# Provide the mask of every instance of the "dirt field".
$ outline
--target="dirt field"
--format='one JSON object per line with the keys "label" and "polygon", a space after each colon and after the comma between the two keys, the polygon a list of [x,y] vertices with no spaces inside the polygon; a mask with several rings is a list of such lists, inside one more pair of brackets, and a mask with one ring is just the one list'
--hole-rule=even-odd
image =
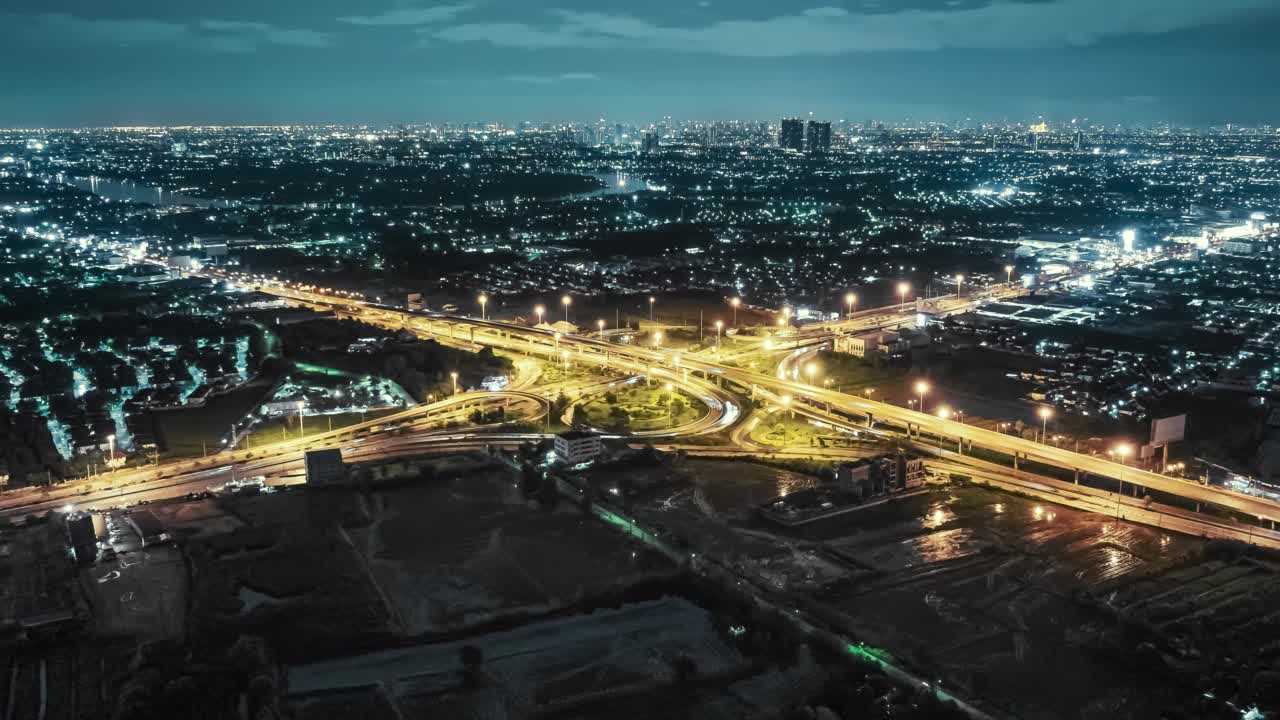
{"label": "dirt field", "polygon": [[1192,647],[1207,630],[1224,653],[1256,658],[1265,666],[1280,653],[1275,634],[1280,624],[1280,567],[1260,559],[1232,556],[1206,563],[1204,541],[983,489],[960,486],[941,488],[791,530],[765,524],[753,511],[758,502],[808,484],[804,477],[763,467],[690,461],[696,480],[692,487],[658,489],[635,500],[635,515],[644,525],[665,531],[779,590],[794,591],[838,613],[849,635],[886,649],[915,666],[935,669],[945,682],[967,697],[986,697],[1019,718],[1151,718],[1163,708],[1195,701],[1176,656],[1179,647]]}
{"label": "dirt field", "polygon": [[461,626],[511,608],[549,606],[564,602],[582,592],[668,568],[666,561],[634,547],[575,510],[548,511],[529,508],[519,494],[514,474],[501,470],[406,486],[374,493],[371,524],[351,531],[352,538],[410,634]]}

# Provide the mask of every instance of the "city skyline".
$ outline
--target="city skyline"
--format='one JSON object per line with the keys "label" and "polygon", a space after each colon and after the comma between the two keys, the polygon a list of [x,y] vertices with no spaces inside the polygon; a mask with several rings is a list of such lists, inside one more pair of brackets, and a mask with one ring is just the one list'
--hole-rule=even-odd
{"label": "city skyline", "polygon": [[[567,120],[598,117],[777,118],[811,112],[827,119],[908,118],[929,121],[1088,117],[1104,124],[1264,125],[1276,115],[1280,101],[1257,92],[1253,68],[1275,65],[1280,55],[1268,40],[1280,26],[1280,10],[1261,0],[1237,0],[1216,4],[1131,2],[1119,8],[1092,0],[1059,0],[1037,3],[995,2],[816,3],[794,10],[761,3],[625,6],[530,8],[501,3],[389,4],[358,8],[333,3],[258,5],[233,1],[216,10],[152,3],[105,11],[81,2],[37,3],[21,0],[0,15],[0,77],[11,100],[0,117],[3,127],[42,127],[134,125],[460,122],[472,118]],[[755,97],[743,99],[743,86],[753,87]]]}

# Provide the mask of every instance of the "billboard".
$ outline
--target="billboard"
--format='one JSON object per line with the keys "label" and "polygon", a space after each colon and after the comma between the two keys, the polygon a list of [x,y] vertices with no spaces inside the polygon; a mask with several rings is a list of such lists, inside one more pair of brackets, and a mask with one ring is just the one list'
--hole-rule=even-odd
{"label": "billboard", "polygon": [[1154,446],[1161,446],[1183,440],[1185,435],[1186,414],[1178,415],[1164,418],[1154,419],[1151,426],[1151,439],[1150,444]]}

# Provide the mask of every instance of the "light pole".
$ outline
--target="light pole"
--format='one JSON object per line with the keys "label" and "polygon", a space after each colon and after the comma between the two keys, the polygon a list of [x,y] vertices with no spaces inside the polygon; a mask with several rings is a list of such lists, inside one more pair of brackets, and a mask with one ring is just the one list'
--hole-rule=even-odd
{"label": "light pole", "polygon": [[545,311],[545,306],[539,304],[534,307],[534,311],[538,319],[538,324],[542,324]]}
{"label": "light pole", "polygon": [[458,372],[451,372],[450,374],[452,382],[453,390],[452,394],[456,395],[458,392],[457,380],[458,376]]}
{"label": "light pole", "polygon": [[901,309],[905,309],[906,301],[906,296],[910,288],[907,282],[900,282],[897,287],[898,292],[900,296],[900,301]]}
{"label": "light pole", "polygon": [[847,317],[852,318],[854,307],[858,298],[854,292],[850,292],[845,295],[845,300],[847,307]]}
{"label": "light pole", "polygon": [[650,319],[651,323],[654,322],[655,316],[655,307],[656,299],[654,296],[650,296],[648,299],[650,311]]}
{"label": "light pole", "polygon": [[1114,450],[1114,454],[1120,458],[1121,467],[1120,471],[1119,486],[1116,503],[1116,518],[1119,519],[1120,498],[1123,494],[1124,477],[1124,473],[1127,463],[1126,459],[1133,449],[1127,444],[1119,444]]}
{"label": "light pole", "polygon": [[788,409],[789,418],[794,418],[794,412],[790,409],[792,401],[792,396],[786,395],[781,397],[781,402],[784,407]]}
{"label": "light pole", "polygon": [[738,307],[740,306],[741,302],[740,298],[735,297],[730,300],[730,304],[733,310],[733,326],[737,328],[737,319],[736,319]]}
{"label": "light pole", "polygon": [[655,349],[661,349],[662,331],[655,331],[653,335],[654,339],[654,345]]}
{"label": "light pole", "polygon": [[1011,286],[1012,283],[1011,276],[1014,269],[1014,266],[1011,264],[1005,266],[1006,274],[1007,275],[1006,284]]}
{"label": "light pole", "polygon": [[815,377],[817,370],[816,364],[811,362],[806,365],[805,371],[809,379],[809,384],[813,385]]}
{"label": "light pole", "polygon": [[864,389],[864,395],[869,399],[874,391],[874,389],[869,387]]}
{"label": "light pole", "polygon": [[1052,416],[1053,412],[1051,408],[1047,407],[1041,407],[1038,411],[1039,416],[1042,418],[1042,431],[1040,440],[1042,444],[1047,444],[1047,420]]}
{"label": "light pole", "polygon": [[109,449],[108,466],[111,467],[114,473],[114,454],[115,434],[107,435],[107,439],[109,444]]}
{"label": "light pole", "polygon": [[925,408],[924,397],[929,389],[928,383],[923,381],[918,381],[914,388],[919,397],[919,411],[923,413]]}
{"label": "light pole", "polygon": [[564,308],[565,322],[568,323],[569,321],[569,306],[571,305],[572,301],[571,297],[566,294],[561,298],[561,302]]}
{"label": "light pole", "polygon": [[479,296],[478,300],[481,307],[482,313],[482,320],[487,320],[486,311],[486,307],[488,299],[487,295],[482,293]]}
{"label": "light pole", "polygon": [[599,331],[599,337],[602,341],[605,338],[603,333],[605,325],[605,321],[602,319],[598,319],[597,323]]}
{"label": "light pole", "polygon": [[715,325],[717,330],[716,343],[716,347],[717,353],[720,349],[720,343],[721,333],[724,323],[720,320],[716,320]]}
{"label": "light pole", "polygon": [[959,299],[961,296],[961,289],[964,278],[964,274],[957,274],[955,278],[957,287],[957,298]]}

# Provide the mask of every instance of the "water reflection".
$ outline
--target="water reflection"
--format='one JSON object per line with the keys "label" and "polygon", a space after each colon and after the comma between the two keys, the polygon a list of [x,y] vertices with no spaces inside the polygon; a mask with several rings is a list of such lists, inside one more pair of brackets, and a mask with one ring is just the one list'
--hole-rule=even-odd
{"label": "water reflection", "polygon": [[972,531],[967,528],[957,528],[933,533],[913,539],[911,548],[917,558],[907,565],[928,564],[961,558],[974,554],[977,550]]}

